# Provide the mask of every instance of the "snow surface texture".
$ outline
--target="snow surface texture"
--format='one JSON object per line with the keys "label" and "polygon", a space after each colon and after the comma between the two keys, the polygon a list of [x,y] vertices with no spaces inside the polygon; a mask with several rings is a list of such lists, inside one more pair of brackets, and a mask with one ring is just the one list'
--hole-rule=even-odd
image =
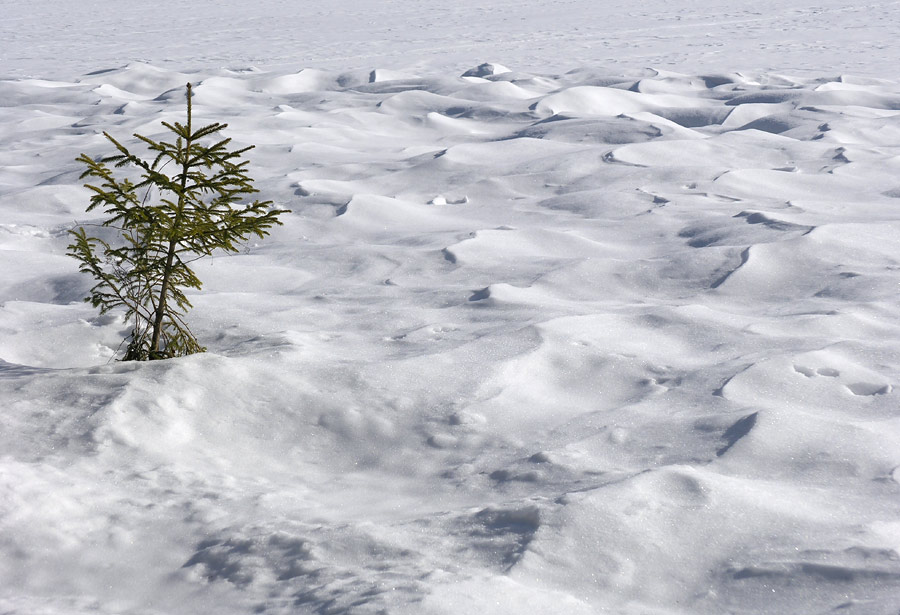
{"label": "snow surface texture", "polygon": [[[451,70],[199,69],[138,63],[84,75],[0,80],[0,612],[20,614],[523,614],[713,614],[730,613],[894,615],[900,610],[900,439],[896,377],[900,359],[900,83],[874,77],[785,76],[770,72],[673,72],[588,66],[563,73],[520,70],[515,49],[494,64]],[[204,285],[189,319],[208,354],[145,364],[109,362],[128,327],[80,302],[91,283],[64,254],[73,223],[95,223],[74,157],[110,153],[101,133],[163,135],[159,122],[183,118],[183,84],[195,82],[197,122],[225,120],[237,145],[258,144],[249,157],[263,195],[294,211],[271,237],[240,254],[197,262]],[[36,31],[19,7],[20,37]],[[3,68],[24,74],[35,69],[24,59]],[[80,63],[60,57],[64,70],[80,71]],[[439,65],[440,47],[422,63]]]}
{"label": "snow surface texture", "polygon": [[0,0],[0,77],[21,76],[65,78],[135,60],[177,70],[211,67],[239,68],[254,65],[268,70],[312,67],[339,70],[380,67],[432,68],[441,72],[463,70],[486,59],[513,64],[519,70],[555,72],[583,65],[623,66],[627,69],[650,66],[686,72],[752,69],[818,76],[824,71],[862,75],[899,77],[897,32],[900,21],[900,3],[896,0],[517,0],[328,0],[324,2],[281,0],[191,0],[189,6],[179,0],[119,0],[39,1]]}

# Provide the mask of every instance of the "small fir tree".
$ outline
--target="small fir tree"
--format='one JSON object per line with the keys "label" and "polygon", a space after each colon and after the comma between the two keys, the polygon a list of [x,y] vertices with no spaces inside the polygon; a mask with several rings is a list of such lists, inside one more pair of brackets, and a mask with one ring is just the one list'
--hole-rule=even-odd
{"label": "small fir tree", "polygon": [[[88,235],[83,226],[70,232],[74,238],[68,253],[81,262],[80,270],[93,276],[96,282],[85,301],[100,309],[101,314],[116,309],[124,309],[126,320],[133,324],[123,360],[151,360],[181,356],[204,351],[183,319],[191,304],[184,292],[187,288],[201,289],[201,282],[188,264],[219,249],[236,253],[239,243],[253,235],[263,238],[285,210],[272,209],[272,201],[242,202],[245,196],[258,192],[246,172],[247,161],[238,159],[254,146],[229,151],[230,138],[204,145],[199,142],[222,131],[228,124],[214,123],[195,130],[192,125],[191,84],[187,84],[187,124],[162,122],[163,126],[176,135],[174,143],[154,140],[139,134],[133,135],[147,145],[154,158],[144,161],[107,133],[103,133],[119,153],[96,162],[84,153],[77,160],[88,166],[80,178],[96,178],[98,185],[84,184],[93,192],[87,212],[99,207],[110,217],[101,224],[119,232],[113,242]],[[106,164],[111,163],[117,168],[132,166],[141,171],[136,184],[127,178],[119,180]]]}

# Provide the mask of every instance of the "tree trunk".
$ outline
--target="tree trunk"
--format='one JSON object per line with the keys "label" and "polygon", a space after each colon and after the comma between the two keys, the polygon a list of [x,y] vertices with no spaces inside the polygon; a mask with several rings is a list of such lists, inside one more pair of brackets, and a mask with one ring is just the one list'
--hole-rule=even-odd
{"label": "tree trunk", "polygon": [[173,238],[170,242],[165,265],[163,280],[161,285],[158,305],[154,320],[149,355],[150,360],[157,358],[159,354],[159,344],[161,336],[170,276],[174,260],[175,252],[176,242]]}
{"label": "tree trunk", "polygon": [[181,223],[189,168],[192,127],[191,99],[192,93],[191,84],[187,83],[187,136],[185,143],[180,180],[181,190],[178,201],[178,205],[173,226],[173,236],[169,243],[156,313],[155,315],[148,359],[160,358],[159,345],[163,326],[168,290],[174,259],[176,253],[178,229]]}

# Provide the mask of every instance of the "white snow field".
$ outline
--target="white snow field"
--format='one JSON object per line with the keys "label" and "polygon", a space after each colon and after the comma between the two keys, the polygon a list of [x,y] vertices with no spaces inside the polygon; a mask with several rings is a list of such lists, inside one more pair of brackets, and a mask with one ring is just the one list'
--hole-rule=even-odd
{"label": "white snow field", "polygon": [[[370,2],[14,2],[0,0],[0,569],[0,613],[20,615],[216,615],[793,614],[896,615],[900,610],[900,87],[899,3],[669,1]],[[113,360],[128,325],[81,302],[92,283],[65,254],[71,227],[103,221],[88,205],[75,156],[112,154],[103,130],[139,149],[132,133],[163,136],[160,120],[182,120],[186,82],[195,83],[195,121],[226,121],[236,145],[258,145],[248,156],[262,197],[292,211],[266,240],[194,264],[204,286],[188,319],[208,353],[146,364]]]}

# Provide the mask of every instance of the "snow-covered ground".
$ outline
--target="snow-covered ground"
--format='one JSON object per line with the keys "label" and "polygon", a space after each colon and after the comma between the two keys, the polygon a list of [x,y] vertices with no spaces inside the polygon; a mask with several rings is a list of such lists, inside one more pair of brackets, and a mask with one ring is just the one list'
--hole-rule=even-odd
{"label": "snow-covered ground", "polygon": [[[0,612],[20,615],[117,614],[713,614],[731,613],[897,615],[900,603],[900,76],[899,3],[543,0],[539,2],[338,2],[299,7],[289,1],[225,2],[151,2],[0,2]],[[266,241],[196,263],[204,286],[188,319],[209,353],[151,364],[110,361],[128,327],[81,302],[91,284],[65,254],[70,227],[102,219],[89,213],[76,155],[111,153],[101,133],[162,135],[161,120],[181,120],[185,82],[194,82],[197,121],[227,121],[235,143],[258,145],[249,155],[261,196],[293,211]]]}
{"label": "snow-covered ground", "polygon": [[0,76],[33,76],[71,79],[90,71],[140,60],[172,70],[257,66],[263,69],[293,71],[308,66],[336,70],[409,67],[453,72],[487,60],[513,64],[518,70],[559,72],[582,66],[618,67],[625,70],[648,66],[685,72],[750,70],[787,71],[817,76],[846,73],[898,77],[898,0],[603,0],[330,0],[323,2],[280,0],[152,0],[81,0],[72,3],[59,0],[0,0]]}

